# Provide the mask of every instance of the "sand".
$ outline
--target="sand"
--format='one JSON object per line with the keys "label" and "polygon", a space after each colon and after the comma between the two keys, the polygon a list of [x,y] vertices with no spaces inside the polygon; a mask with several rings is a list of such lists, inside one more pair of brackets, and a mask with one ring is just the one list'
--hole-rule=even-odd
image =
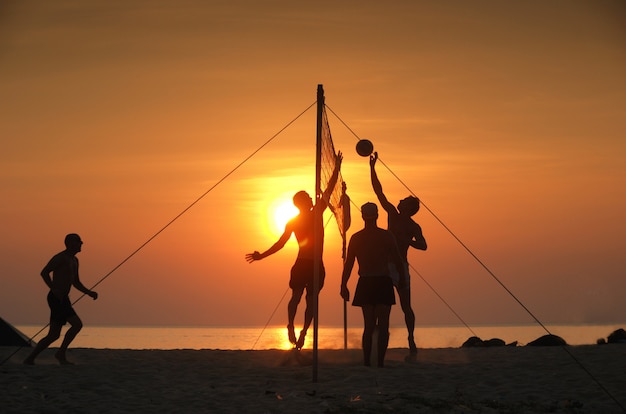
{"label": "sand", "polygon": [[[125,350],[70,348],[67,358],[76,364],[61,367],[53,357],[55,348],[44,351],[33,367],[20,364],[29,350],[24,348],[0,366],[0,399],[3,413],[129,412],[164,413],[214,412],[219,413],[577,413],[623,413],[626,406],[626,344],[567,346],[568,352],[560,347],[515,347],[420,349],[416,362],[405,362],[406,349],[389,349],[385,368],[361,366],[361,350],[320,350],[318,355],[317,383],[312,380],[311,350],[294,351],[272,350],[240,351],[216,350]],[[0,348],[0,359],[5,360],[16,348]]]}

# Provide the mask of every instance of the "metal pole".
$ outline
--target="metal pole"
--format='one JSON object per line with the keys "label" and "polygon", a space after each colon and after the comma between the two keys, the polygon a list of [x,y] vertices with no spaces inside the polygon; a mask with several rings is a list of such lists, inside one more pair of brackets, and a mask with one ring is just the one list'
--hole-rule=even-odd
{"label": "metal pole", "polygon": [[[314,304],[313,335],[313,342],[312,381],[316,384],[318,377],[318,319],[319,313],[318,306],[320,262],[322,241],[323,236],[320,231],[320,227],[317,223],[322,223],[323,219],[321,209],[315,207],[314,212],[314,288],[313,300]],[[322,117],[324,105],[324,96],[323,85],[319,84],[317,90],[317,117],[316,140],[316,160],[315,183],[315,206],[319,203],[322,194],[321,185],[321,165]]]}

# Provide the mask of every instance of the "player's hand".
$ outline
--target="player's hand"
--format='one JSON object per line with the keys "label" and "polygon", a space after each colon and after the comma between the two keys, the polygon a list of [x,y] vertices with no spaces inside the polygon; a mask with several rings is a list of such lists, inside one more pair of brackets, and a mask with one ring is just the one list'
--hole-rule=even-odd
{"label": "player's hand", "polygon": [[261,256],[259,252],[258,251],[254,251],[253,253],[246,254],[246,261],[249,263],[251,263],[258,260],[261,260]]}
{"label": "player's hand", "polygon": [[341,296],[345,301],[349,301],[350,295],[349,291],[346,285],[342,285],[341,288],[341,293],[340,291]]}
{"label": "player's hand", "polygon": [[370,166],[373,168],[378,158],[378,154],[375,150],[371,156],[370,154]]}

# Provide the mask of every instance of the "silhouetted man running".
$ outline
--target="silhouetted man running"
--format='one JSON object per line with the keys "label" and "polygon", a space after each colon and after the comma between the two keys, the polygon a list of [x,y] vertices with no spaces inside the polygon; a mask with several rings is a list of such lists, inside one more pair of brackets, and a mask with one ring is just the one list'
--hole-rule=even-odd
{"label": "silhouetted man running", "polygon": [[96,292],[90,290],[81,283],[78,270],[79,262],[75,255],[81,251],[83,242],[78,234],[68,234],[65,238],[65,250],[55,255],[41,271],[41,276],[49,289],[47,300],[51,311],[50,318],[50,327],[47,336],[38,342],[31,354],[24,360],[24,364],[33,365],[36,357],[51,344],[59,338],[63,325],[69,322],[71,326],[66,333],[60,348],[55,354],[55,358],[62,364],[70,364],[66,358],[66,349],[82,328],[82,322],[74,310],[69,298],[69,293],[72,286],[95,300],[98,296]]}

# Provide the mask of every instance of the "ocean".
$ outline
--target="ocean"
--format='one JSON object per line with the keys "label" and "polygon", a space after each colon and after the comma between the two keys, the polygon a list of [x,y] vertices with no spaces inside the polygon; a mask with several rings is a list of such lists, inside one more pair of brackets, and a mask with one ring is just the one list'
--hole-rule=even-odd
{"label": "ocean", "polygon": [[[86,325],[70,346],[78,348],[116,349],[212,349],[237,350],[291,349],[292,345],[288,341],[285,327],[197,327],[175,326],[164,327],[148,326],[94,326]],[[452,348],[459,347],[470,337],[475,335],[483,339],[500,338],[508,344],[517,341],[518,345],[523,345],[547,333],[540,325],[511,325],[505,326],[483,325],[471,327],[471,332],[466,326],[418,326],[415,331],[416,343],[419,348]],[[546,325],[550,333],[560,336],[570,345],[596,344],[599,338],[606,338],[610,333],[619,328],[625,328],[626,324],[606,324],[602,325]],[[323,349],[344,349],[344,329],[340,327],[318,327],[318,348]],[[406,327],[391,327],[389,348],[407,348]],[[27,336],[37,341],[47,334],[47,327],[30,325],[15,326]],[[347,334],[347,348],[360,348],[362,328],[349,328]],[[304,348],[312,348],[314,331],[310,328]],[[51,345],[55,347],[60,344],[60,340]],[[296,334],[300,333],[296,326]]]}

